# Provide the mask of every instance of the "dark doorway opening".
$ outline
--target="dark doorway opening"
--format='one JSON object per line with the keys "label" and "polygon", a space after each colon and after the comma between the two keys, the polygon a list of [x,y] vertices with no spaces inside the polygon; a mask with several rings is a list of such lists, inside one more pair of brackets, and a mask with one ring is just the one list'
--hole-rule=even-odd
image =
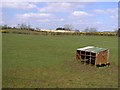
{"label": "dark doorway opening", "polygon": [[92,57],[91,60],[91,64],[94,65],[95,65],[95,57]]}
{"label": "dark doorway opening", "polygon": [[86,64],[89,64],[90,62],[90,56],[86,56]]}

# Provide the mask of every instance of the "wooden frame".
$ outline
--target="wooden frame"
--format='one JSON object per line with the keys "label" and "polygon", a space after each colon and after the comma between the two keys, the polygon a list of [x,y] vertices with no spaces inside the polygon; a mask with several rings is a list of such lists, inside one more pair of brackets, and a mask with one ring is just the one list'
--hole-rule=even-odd
{"label": "wooden frame", "polygon": [[92,46],[90,46],[86,47],[77,49],[76,54],[76,58],[77,60],[82,62],[86,64],[89,64],[97,66],[105,66],[109,64],[108,61],[109,50],[108,49],[100,48]]}

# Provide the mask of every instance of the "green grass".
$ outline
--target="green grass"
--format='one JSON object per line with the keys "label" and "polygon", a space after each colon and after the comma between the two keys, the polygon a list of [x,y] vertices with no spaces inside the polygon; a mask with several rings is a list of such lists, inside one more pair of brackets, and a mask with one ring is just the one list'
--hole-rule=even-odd
{"label": "green grass", "polygon": [[[49,36],[39,35],[32,35],[12,34],[3,34],[3,42],[2,49],[3,49],[2,53],[3,77],[2,84],[4,88],[11,87],[19,88],[22,87],[26,87],[39,88],[37,87],[46,88],[52,88],[50,87],[57,88],[61,88],[59,87],[68,88],[100,88],[109,87],[111,88],[118,87],[118,44],[117,37],[113,36],[79,36],[65,35],[55,36],[47,35]],[[80,47],[88,46],[89,45],[93,45],[98,47],[107,48],[110,50],[109,57],[109,62],[111,62],[111,66],[109,67],[95,68],[97,67],[86,65],[84,65],[76,61],[75,58],[76,49]]]}

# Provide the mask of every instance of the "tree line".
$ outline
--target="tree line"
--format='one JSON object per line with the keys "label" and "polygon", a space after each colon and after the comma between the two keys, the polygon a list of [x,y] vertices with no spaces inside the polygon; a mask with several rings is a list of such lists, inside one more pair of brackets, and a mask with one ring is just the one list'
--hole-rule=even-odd
{"label": "tree line", "polygon": [[7,25],[8,24],[3,25],[1,29],[14,29],[27,30],[33,30],[35,29],[30,27],[32,26],[26,24],[22,23],[23,24],[19,24],[15,27],[11,27]]}
{"label": "tree line", "polygon": [[[112,32],[98,32],[96,28],[90,28],[88,27],[84,29],[85,30],[81,32],[78,30],[74,30],[76,32],[71,34],[74,35],[93,35],[108,36],[113,36],[118,35],[120,38],[120,27],[119,29]],[[39,31],[40,32],[41,31],[40,28],[32,28],[28,23],[28,25],[24,23],[20,24],[19,24],[15,27],[11,27],[7,25],[3,25],[1,29],[3,30],[6,29],[13,29],[24,30],[35,31]],[[65,24],[64,27],[57,27],[56,30],[60,30],[73,31],[73,27],[71,24]],[[62,33],[58,32],[56,33],[52,32],[52,35],[69,35],[69,33]],[[48,35],[49,32],[45,32],[48,33],[45,35]]]}

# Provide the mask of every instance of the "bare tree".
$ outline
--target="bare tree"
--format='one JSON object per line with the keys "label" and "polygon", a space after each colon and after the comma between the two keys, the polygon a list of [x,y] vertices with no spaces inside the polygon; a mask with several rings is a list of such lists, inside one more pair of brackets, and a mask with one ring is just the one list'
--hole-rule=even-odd
{"label": "bare tree", "polygon": [[95,28],[90,28],[89,32],[97,32],[97,29]]}
{"label": "bare tree", "polygon": [[19,29],[23,29],[30,30],[31,28],[31,27],[28,23],[28,25],[24,23],[20,24],[18,24],[17,27]]}
{"label": "bare tree", "polygon": [[27,29],[30,30],[31,26],[29,25],[28,24]]}
{"label": "bare tree", "polygon": [[97,32],[97,29],[95,28],[90,28],[88,27],[83,31],[88,32]]}
{"label": "bare tree", "polygon": [[89,32],[89,28],[88,27],[83,31],[85,32]]}
{"label": "bare tree", "polygon": [[69,30],[69,31],[73,29],[73,25],[71,24],[65,24],[64,27],[65,30]]}
{"label": "bare tree", "polygon": [[18,23],[17,28],[20,29],[20,24],[19,25]]}

